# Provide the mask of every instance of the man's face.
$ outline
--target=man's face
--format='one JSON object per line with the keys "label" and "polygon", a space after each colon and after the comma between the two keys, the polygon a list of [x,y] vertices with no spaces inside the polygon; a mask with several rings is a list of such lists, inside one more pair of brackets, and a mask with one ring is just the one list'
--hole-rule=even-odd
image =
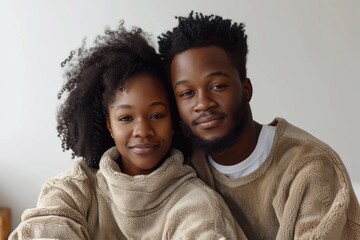
{"label": "man's face", "polygon": [[171,75],[172,85],[180,115],[185,126],[185,130],[190,130],[191,134],[184,132],[194,140],[195,144],[201,142],[198,147],[210,152],[220,150],[233,144],[242,130],[246,121],[249,117],[249,102],[252,92],[251,84],[249,80],[245,80],[246,85],[243,86],[237,70],[231,63],[225,51],[219,47],[209,46],[210,47],[193,48],[175,55],[171,65]]}

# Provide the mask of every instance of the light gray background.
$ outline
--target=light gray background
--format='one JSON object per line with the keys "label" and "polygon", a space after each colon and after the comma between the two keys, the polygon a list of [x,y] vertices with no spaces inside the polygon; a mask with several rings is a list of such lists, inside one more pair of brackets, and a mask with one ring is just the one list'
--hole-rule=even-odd
{"label": "light gray background", "polygon": [[178,1],[168,0],[108,0],[104,1],[74,0],[0,0],[0,148],[0,206],[12,208],[12,229],[19,223],[21,213],[27,208],[34,207],[42,184],[51,177],[70,168],[73,163],[69,153],[63,153],[57,136],[55,114],[59,103],[56,97],[63,82],[60,64],[68,55],[71,50],[79,47],[84,36],[92,43],[96,34],[102,33],[106,25],[113,27],[117,25],[120,19],[124,19],[127,26],[137,25],[152,33],[155,41],[157,35],[176,25],[175,15],[187,15],[192,9],[206,13],[213,13],[245,23],[248,36],[249,51],[248,62],[248,75],[252,80],[254,91],[252,106],[254,118],[261,123],[269,123],[274,117],[279,116],[308,131],[326,142],[338,152],[347,167],[357,193],[360,197],[360,182],[358,152],[360,140],[359,114],[360,90],[359,78],[360,74],[360,1],[352,0],[337,1],[333,0],[272,1],[232,0],[217,1],[187,0]]}

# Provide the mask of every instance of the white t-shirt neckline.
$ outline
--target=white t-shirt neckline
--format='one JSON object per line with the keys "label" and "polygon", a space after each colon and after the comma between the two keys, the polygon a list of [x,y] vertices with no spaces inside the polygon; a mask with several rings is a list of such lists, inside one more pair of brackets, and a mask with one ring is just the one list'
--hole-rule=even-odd
{"label": "white t-shirt neckline", "polygon": [[258,169],[265,161],[270,153],[274,138],[275,134],[276,127],[274,126],[263,125],[259,135],[259,138],[256,146],[254,150],[250,155],[250,156],[241,162],[237,164],[229,166],[222,165],[217,163],[212,159],[210,155],[208,155],[208,159],[211,165],[220,172],[229,178],[233,179],[241,177],[246,176]]}

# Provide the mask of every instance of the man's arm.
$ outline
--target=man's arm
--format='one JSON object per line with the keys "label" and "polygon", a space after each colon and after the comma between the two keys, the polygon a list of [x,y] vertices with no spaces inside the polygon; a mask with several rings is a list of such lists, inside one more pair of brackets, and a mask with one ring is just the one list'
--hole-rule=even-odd
{"label": "man's arm", "polygon": [[[302,164],[297,171],[287,173],[287,178],[283,180],[279,187],[278,193],[273,202],[274,208],[278,217],[280,225],[276,239],[324,239],[328,240],[335,239],[360,239],[360,219],[359,221],[360,208],[353,191],[348,175],[342,163],[334,156],[323,155],[309,156],[301,162]],[[296,166],[292,169],[298,168]]]}

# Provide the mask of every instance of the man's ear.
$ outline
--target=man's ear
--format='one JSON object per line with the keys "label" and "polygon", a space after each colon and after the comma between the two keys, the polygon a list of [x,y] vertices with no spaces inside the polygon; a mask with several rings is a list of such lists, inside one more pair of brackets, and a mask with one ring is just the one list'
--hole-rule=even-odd
{"label": "man's ear", "polygon": [[248,78],[247,78],[242,82],[243,88],[244,97],[248,103],[249,101],[250,103],[251,97],[252,99],[253,90],[251,80]]}

